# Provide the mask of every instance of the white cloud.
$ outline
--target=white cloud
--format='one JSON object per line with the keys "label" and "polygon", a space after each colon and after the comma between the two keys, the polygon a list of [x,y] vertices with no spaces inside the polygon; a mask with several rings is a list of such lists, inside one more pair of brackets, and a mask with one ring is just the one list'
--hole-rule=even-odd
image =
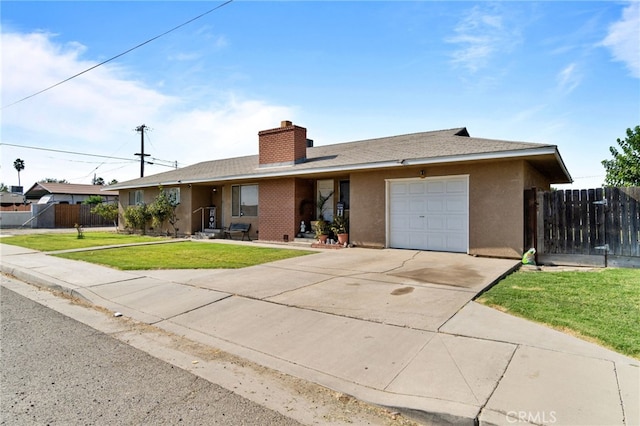
{"label": "white cloud", "polygon": [[600,44],[610,49],[614,59],[624,63],[633,77],[640,78],[640,2],[634,1],[623,9],[622,19],[610,25],[607,36]]}
{"label": "white cloud", "polygon": [[511,27],[505,21],[505,17],[493,8],[489,9],[484,6],[473,6],[454,29],[455,35],[444,40],[459,47],[451,53],[453,64],[464,68],[473,73],[486,66],[495,55],[509,53],[520,40],[519,31],[515,26]]}
{"label": "white cloud", "polygon": [[[214,159],[258,153],[257,131],[277,127],[282,119],[295,119],[291,108],[269,104],[265,101],[241,98],[231,93],[213,95],[209,93],[197,99],[165,94],[132,77],[133,71],[119,66],[114,62],[99,67],[53,89],[4,109],[1,118],[2,143],[42,147],[52,149],[136,159],[133,154],[140,150],[140,137],[133,129],[143,123],[152,128],[144,151],[163,160],[177,161],[183,165]],[[6,105],[67,78],[98,63],[84,58],[88,49],[78,43],[62,44],[57,42],[55,35],[42,33],[23,34],[15,33],[2,33],[2,104]],[[94,172],[106,180],[128,180],[139,176],[139,163],[33,150],[3,145],[0,172],[0,182],[17,186],[17,173],[13,167],[15,158],[25,159],[26,167],[21,174],[21,183],[27,188],[40,179],[47,177],[68,180],[75,183],[90,183]],[[146,174],[159,173],[169,169],[157,166],[145,167]],[[171,93],[194,93],[173,86]]]}
{"label": "white cloud", "polygon": [[558,88],[562,93],[567,94],[574,90],[581,82],[581,76],[575,63],[571,63],[559,72],[556,78],[558,83]]}

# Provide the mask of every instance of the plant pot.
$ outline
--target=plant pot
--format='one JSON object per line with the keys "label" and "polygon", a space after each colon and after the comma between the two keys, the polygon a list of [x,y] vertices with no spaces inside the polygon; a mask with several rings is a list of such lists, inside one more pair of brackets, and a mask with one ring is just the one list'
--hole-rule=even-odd
{"label": "plant pot", "polygon": [[319,235],[318,238],[319,242],[323,244],[326,244],[328,237],[328,235]]}
{"label": "plant pot", "polygon": [[347,243],[348,243],[349,235],[348,233],[343,233],[341,234],[337,234],[337,236],[339,244],[343,245]]}

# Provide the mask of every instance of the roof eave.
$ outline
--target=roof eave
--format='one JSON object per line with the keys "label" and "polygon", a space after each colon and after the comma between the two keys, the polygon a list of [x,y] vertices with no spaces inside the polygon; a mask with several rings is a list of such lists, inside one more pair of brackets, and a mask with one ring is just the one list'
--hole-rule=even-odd
{"label": "roof eave", "polygon": [[293,166],[276,170],[264,171],[248,174],[220,176],[207,178],[159,181],[144,184],[119,186],[117,190],[188,184],[200,184],[210,182],[225,182],[250,179],[300,176],[304,175],[343,172],[350,172],[398,167],[403,166],[436,164],[490,160],[549,155],[554,155],[563,173],[569,182],[573,181],[558,151],[556,146],[545,146],[538,148],[459,155],[410,159],[401,159],[370,163],[322,167],[318,167],[310,169],[303,169]]}

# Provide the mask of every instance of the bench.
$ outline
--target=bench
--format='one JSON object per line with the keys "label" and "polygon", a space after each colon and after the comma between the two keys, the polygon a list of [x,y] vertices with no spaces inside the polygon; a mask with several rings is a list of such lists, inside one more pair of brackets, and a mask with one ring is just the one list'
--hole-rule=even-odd
{"label": "bench", "polygon": [[251,240],[249,234],[249,230],[252,224],[248,223],[231,223],[229,227],[225,228],[224,232],[225,238],[232,239],[232,235],[242,234],[242,241],[244,241],[245,235],[250,242]]}

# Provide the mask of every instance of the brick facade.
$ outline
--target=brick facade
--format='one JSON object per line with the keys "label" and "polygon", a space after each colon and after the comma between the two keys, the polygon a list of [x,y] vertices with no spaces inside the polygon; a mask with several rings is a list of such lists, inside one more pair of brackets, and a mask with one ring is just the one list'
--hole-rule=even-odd
{"label": "brick facade", "polygon": [[259,236],[261,240],[272,241],[283,241],[286,234],[289,240],[293,240],[296,232],[295,221],[296,221],[294,199],[291,195],[295,192],[295,178],[272,180],[261,182],[259,186],[259,226],[260,232]]}
{"label": "brick facade", "polygon": [[259,186],[259,218],[260,240],[269,241],[276,241],[293,240],[299,232],[301,220],[305,220],[307,228],[313,212],[313,181],[304,179],[287,178],[287,179],[270,180],[261,182]]}
{"label": "brick facade", "polygon": [[282,164],[294,164],[302,162],[306,159],[306,149],[307,145],[306,128],[296,126],[288,121],[282,121],[281,127],[273,129],[258,132],[259,140],[259,165]]}

